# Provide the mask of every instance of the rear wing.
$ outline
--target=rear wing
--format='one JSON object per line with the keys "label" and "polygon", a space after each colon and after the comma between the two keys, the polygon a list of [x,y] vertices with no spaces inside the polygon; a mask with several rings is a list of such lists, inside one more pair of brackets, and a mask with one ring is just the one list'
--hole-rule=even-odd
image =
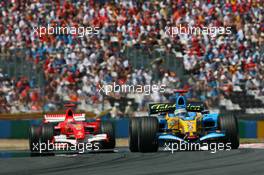
{"label": "rear wing", "polygon": [[[65,120],[66,116],[66,114],[48,114],[44,115],[44,117],[45,121],[50,122],[63,122]],[[87,120],[85,119],[85,115],[84,113],[82,114],[73,114],[73,117],[75,121],[83,121]]]}
{"label": "rear wing", "polygon": [[164,112],[174,112],[176,108],[176,104],[174,103],[157,103],[155,104],[149,104],[149,112],[150,116],[152,114],[156,114]]}

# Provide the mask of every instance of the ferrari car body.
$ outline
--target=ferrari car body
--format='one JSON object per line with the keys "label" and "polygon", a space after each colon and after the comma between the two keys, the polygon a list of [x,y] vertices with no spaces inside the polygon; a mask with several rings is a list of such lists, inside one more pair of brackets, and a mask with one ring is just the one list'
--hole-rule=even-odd
{"label": "ferrari car body", "polygon": [[[29,137],[29,141],[30,151],[34,153],[48,152],[52,151],[56,148],[66,147],[71,148],[68,146],[75,146],[76,149],[76,145],[82,144],[82,148],[87,144],[90,150],[96,147],[96,149],[113,149],[115,146],[115,135],[114,128],[111,122],[105,121],[101,121],[101,119],[95,119],[87,121],[84,114],[78,114],[74,113],[72,108],[68,106],[69,107],[64,114],[46,114],[41,124],[37,126],[36,125],[30,126]],[[77,151],[79,150],[72,150]]]}

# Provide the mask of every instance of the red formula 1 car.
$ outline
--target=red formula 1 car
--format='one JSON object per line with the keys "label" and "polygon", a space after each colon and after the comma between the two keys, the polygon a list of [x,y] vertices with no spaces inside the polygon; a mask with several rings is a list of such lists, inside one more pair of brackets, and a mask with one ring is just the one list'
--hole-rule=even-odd
{"label": "red formula 1 car", "polygon": [[45,153],[58,150],[69,150],[73,151],[82,152],[89,150],[111,149],[115,149],[115,133],[114,128],[112,123],[108,121],[102,121],[99,119],[95,119],[91,121],[86,121],[85,114],[75,114],[71,107],[74,105],[67,105],[68,109],[67,109],[65,114],[50,114],[44,115],[44,119],[42,123],[38,126],[34,125],[30,127],[29,136],[29,144],[31,153]]}

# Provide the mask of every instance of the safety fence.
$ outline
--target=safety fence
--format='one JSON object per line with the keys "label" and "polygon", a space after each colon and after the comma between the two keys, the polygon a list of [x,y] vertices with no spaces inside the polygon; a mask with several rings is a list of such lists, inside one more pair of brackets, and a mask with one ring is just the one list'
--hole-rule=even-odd
{"label": "safety fence", "polygon": [[[123,53],[123,56],[129,59],[130,63],[132,64],[133,68],[140,69],[140,68],[149,69],[153,70],[155,73],[155,69],[161,67],[167,70],[172,71],[177,73],[177,76],[182,77],[184,74],[184,68],[182,56],[176,56],[176,54],[172,52],[161,51],[161,50],[153,48],[148,48],[140,46],[138,48],[136,47],[130,47],[125,49]],[[155,79],[155,75],[153,78]]]}
{"label": "safety fence", "polygon": [[[40,88],[43,90],[46,83],[44,76],[43,65],[45,61],[44,57],[38,61],[32,58],[30,58],[26,55],[29,55],[29,50],[24,48],[18,48],[9,51],[9,54],[0,54],[0,68],[4,73],[8,75],[8,77],[13,77],[17,79],[21,77],[27,77],[33,83],[35,87]],[[154,48],[147,48],[140,46],[138,47],[129,47],[124,50],[121,55],[129,60],[131,64],[134,69],[141,69],[139,68],[149,69],[153,70],[154,74],[154,78],[155,80],[155,73],[159,66],[167,70],[173,71],[177,73],[177,75],[181,77],[184,73],[183,61],[181,57],[174,54],[176,53],[161,51]],[[158,64],[158,67],[153,66]]]}
{"label": "safety fence", "polygon": [[8,78],[13,78],[18,79],[21,77],[27,77],[30,81],[31,86],[35,88],[43,88],[45,83],[44,74],[43,68],[41,64],[35,64],[34,61],[36,60],[31,60],[27,58],[26,53],[29,52],[25,49],[15,49],[11,51],[10,50],[9,54],[0,54],[0,68],[2,71],[2,73],[6,74]]}
{"label": "safety fence", "polygon": [[[32,124],[38,124],[42,121],[40,120],[0,120],[0,139],[23,139],[28,138],[28,134],[29,128]],[[240,138],[251,138],[264,139],[264,120],[255,121],[249,120],[240,120],[239,123]],[[127,118],[121,118],[123,119],[111,120],[113,121],[115,126],[116,136],[118,138],[127,138],[128,136],[128,129],[129,119]]]}

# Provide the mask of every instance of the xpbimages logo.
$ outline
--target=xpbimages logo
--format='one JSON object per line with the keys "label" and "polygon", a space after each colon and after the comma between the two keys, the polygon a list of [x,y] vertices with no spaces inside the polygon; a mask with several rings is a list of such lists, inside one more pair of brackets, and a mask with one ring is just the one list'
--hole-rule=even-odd
{"label": "xpbimages logo", "polygon": [[94,35],[98,35],[100,31],[99,27],[86,27],[64,26],[53,26],[49,24],[48,25],[47,27],[43,26],[39,27],[34,27],[33,30],[34,34],[35,34],[41,37],[47,35],[74,35],[78,37],[90,36]]}
{"label": "xpbimages logo", "polygon": [[211,153],[215,153],[218,151],[224,151],[222,150],[230,151],[231,149],[231,143],[220,143],[222,142],[216,143],[205,143],[207,142],[199,143],[200,142],[196,143],[197,142],[188,143],[180,141],[181,142],[168,142],[164,144],[164,151],[171,151],[172,155],[174,152],[181,151],[198,151],[207,150],[211,152]]}
{"label": "xpbimages logo", "polygon": [[37,152],[42,153],[46,151],[72,151],[80,153],[84,153],[86,151],[97,151],[100,149],[99,144],[100,143],[80,143],[69,145],[71,144],[63,144],[63,145],[60,143],[53,143],[49,141],[47,143],[43,142],[39,142],[33,143],[32,148],[33,152]]}
{"label": "xpbimages logo", "polygon": [[165,92],[165,85],[130,85],[124,84],[120,85],[114,82],[113,84],[105,85],[99,85],[98,92],[103,94],[108,95],[111,93],[137,93],[142,94],[149,95],[156,92],[163,93]]}
{"label": "xpbimages logo", "polygon": [[231,28],[232,27],[221,27],[223,26],[216,27],[212,26],[208,27],[207,26],[199,27],[192,26],[190,25],[184,26],[180,24],[179,26],[168,27],[165,27],[165,33],[167,36],[174,37],[178,35],[207,35],[214,38],[215,37],[218,35],[222,35],[224,34],[228,35],[232,33]]}

